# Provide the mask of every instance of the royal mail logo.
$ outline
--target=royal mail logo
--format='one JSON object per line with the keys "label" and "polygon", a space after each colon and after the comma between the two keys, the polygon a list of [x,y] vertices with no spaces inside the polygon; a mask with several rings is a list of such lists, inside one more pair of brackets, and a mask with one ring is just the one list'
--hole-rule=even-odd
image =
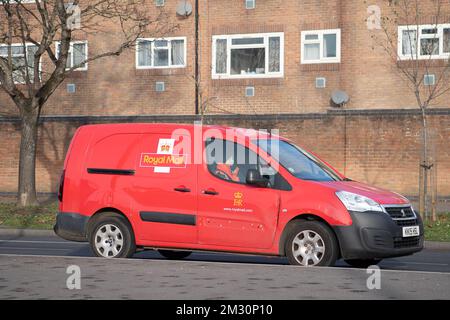
{"label": "royal mail logo", "polygon": [[151,167],[158,168],[156,167],[175,168],[186,168],[186,155],[167,155],[163,154],[141,153],[140,167]]}
{"label": "royal mail logo", "polygon": [[140,167],[147,168],[154,168],[154,173],[170,173],[171,169],[182,168],[186,168],[187,160],[187,156],[182,154],[174,154],[175,139],[159,139],[156,153],[142,153],[140,160]]}

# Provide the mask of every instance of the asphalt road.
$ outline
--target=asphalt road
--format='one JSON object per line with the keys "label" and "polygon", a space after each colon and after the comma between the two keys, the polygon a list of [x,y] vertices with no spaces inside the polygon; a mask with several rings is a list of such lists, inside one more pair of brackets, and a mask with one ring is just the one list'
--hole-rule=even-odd
{"label": "asphalt road", "polygon": [[[102,298],[121,299],[125,298],[172,299],[313,299],[317,298],[328,299],[450,299],[450,251],[442,249],[425,250],[412,256],[384,260],[381,264],[381,290],[368,290],[366,283],[368,276],[366,270],[351,268],[342,261],[338,261],[335,268],[305,268],[289,266],[285,258],[213,253],[195,253],[183,261],[168,261],[152,250],[138,253],[131,259],[107,260],[93,257],[88,244],[65,241],[55,236],[11,236],[0,235],[0,299],[61,298],[65,299]],[[66,284],[66,268],[70,265],[78,265],[81,269],[82,290],[68,290]]]}
{"label": "asphalt road", "polygon": [[[94,257],[88,243],[80,243],[67,241],[55,236],[37,236],[3,235],[0,232],[0,254],[17,255],[67,256],[76,257]],[[381,269],[438,272],[446,272],[450,273],[450,250],[446,249],[436,250],[426,250],[411,256],[383,260],[380,264]],[[226,262],[259,264],[288,265],[286,258],[259,256],[200,252],[193,254],[185,260],[192,261]],[[135,254],[134,259],[163,260],[165,259],[154,251],[144,251]],[[336,267],[350,267],[343,261],[338,261]]]}

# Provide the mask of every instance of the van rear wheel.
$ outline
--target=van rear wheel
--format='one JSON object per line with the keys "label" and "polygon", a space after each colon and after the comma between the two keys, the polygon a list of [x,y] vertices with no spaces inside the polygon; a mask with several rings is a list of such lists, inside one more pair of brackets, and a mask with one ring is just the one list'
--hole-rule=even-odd
{"label": "van rear wheel", "polygon": [[136,249],[134,235],[128,221],[123,217],[114,213],[108,213],[102,215],[95,221],[90,233],[89,241],[92,249],[96,256],[106,258],[129,258],[135,253]]}
{"label": "van rear wheel", "polygon": [[336,237],[331,229],[324,223],[317,221],[295,221],[290,227],[285,245],[285,252],[290,264],[295,265],[299,265],[308,267],[313,266],[334,266],[335,263],[339,255],[339,248]]}
{"label": "van rear wheel", "polygon": [[191,255],[191,252],[189,251],[181,251],[163,250],[158,250],[159,253],[166,258],[172,260],[178,260],[183,259]]}

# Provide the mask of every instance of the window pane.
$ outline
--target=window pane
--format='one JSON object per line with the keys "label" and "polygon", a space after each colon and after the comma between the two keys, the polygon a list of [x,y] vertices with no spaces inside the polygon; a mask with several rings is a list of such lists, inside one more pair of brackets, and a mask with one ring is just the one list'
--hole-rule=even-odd
{"label": "window pane", "polygon": [[[14,45],[12,46],[11,47],[11,51],[12,55],[20,55],[24,54],[24,50],[23,46],[20,46]],[[7,46],[4,46],[0,47],[0,55],[3,56],[7,56],[8,54],[8,50],[9,46],[5,45]]]}
{"label": "window pane", "polygon": [[251,48],[249,49],[235,49],[231,50],[231,74],[265,74],[265,48]]}
{"label": "window pane", "polygon": [[[72,64],[72,51],[69,47],[68,57],[66,63],[66,69],[71,68]],[[61,52],[61,43],[57,43],[57,50],[56,48],[58,59],[59,59]]]}
{"label": "window pane", "polygon": [[206,150],[208,169],[214,175],[224,180],[245,184],[248,170],[251,169],[257,170],[258,168],[258,156],[252,151],[239,144],[224,140],[210,140],[206,144]]}
{"label": "window pane", "polygon": [[138,45],[138,65],[141,66],[151,66],[151,42],[149,41],[140,41]]}
{"label": "window pane", "polygon": [[405,55],[412,55],[410,54],[416,55],[417,49],[417,34],[415,30],[404,30],[402,36],[402,54]]}
{"label": "window pane", "polygon": [[24,50],[23,46],[12,46],[11,49],[13,55],[17,55],[24,54]]}
{"label": "window pane", "polygon": [[280,70],[280,38],[278,37],[272,37],[270,38],[269,39],[269,72],[279,72]]}
{"label": "window pane", "polygon": [[437,34],[437,29],[435,28],[431,28],[433,29],[422,29],[422,34],[429,34],[427,35]]}
{"label": "window pane", "polygon": [[450,53],[450,28],[446,28],[448,29],[444,29],[443,34],[443,49],[444,53]]}
{"label": "window pane", "polygon": [[160,48],[164,48],[168,46],[168,41],[166,40],[157,40],[154,42],[155,46],[155,47]]}
{"label": "window pane", "polygon": [[324,37],[323,52],[323,56],[327,58],[332,58],[337,57],[337,35],[335,34],[325,34]]}
{"label": "window pane", "polygon": [[432,39],[421,39],[421,55],[438,55],[439,53],[439,38],[436,38]]}
{"label": "window pane", "polygon": [[13,76],[13,80],[16,82],[18,82],[23,83],[25,78],[25,61],[24,57],[12,57]]}
{"label": "window pane", "polygon": [[171,41],[172,51],[171,55],[172,53],[171,61],[172,65],[183,65],[185,64],[184,51],[184,41],[182,40],[173,40]]}
{"label": "window pane", "polygon": [[227,40],[225,39],[220,39],[216,40],[216,73],[218,74],[222,74],[227,72]]}
{"label": "window pane", "polygon": [[38,48],[38,47],[34,45],[29,45],[31,46],[27,46],[27,56],[29,71],[29,75],[31,80],[33,81],[34,79],[34,54],[37,52]]}
{"label": "window pane", "polygon": [[315,181],[335,181],[340,180],[340,177],[327,166],[313,155],[312,155],[292,144],[284,141],[279,141],[279,143],[274,143],[267,141],[258,144],[263,150],[267,152],[293,175],[301,179]]}
{"label": "window pane", "polygon": [[169,58],[169,53],[168,49],[155,49],[154,52],[155,57],[154,58],[154,65],[157,66],[168,66]]}
{"label": "window pane", "polygon": [[304,59],[307,60],[319,60],[320,58],[320,44],[305,44],[304,47]]}
{"label": "window pane", "polygon": [[81,68],[85,68],[86,65],[83,62],[87,60],[86,51],[86,44],[84,43],[75,43],[77,44],[73,44],[73,67]]}
{"label": "window pane", "polygon": [[305,35],[305,40],[318,40],[319,38],[318,34],[307,34],[309,35]]}
{"label": "window pane", "polygon": [[264,44],[264,38],[260,37],[258,38],[244,38],[232,39],[232,44],[235,45],[240,45],[259,44]]}

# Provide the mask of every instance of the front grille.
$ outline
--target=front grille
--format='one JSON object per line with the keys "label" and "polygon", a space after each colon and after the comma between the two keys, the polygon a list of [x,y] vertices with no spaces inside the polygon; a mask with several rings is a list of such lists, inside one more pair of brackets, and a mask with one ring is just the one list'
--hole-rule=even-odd
{"label": "front grille", "polygon": [[410,206],[406,206],[404,207],[385,207],[386,212],[388,213],[391,218],[395,220],[396,219],[415,218],[415,216],[414,212]]}
{"label": "front grille", "polygon": [[418,223],[417,219],[411,219],[407,220],[395,220],[395,221],[398,226],[405,227],[410,226],[414,226],[418,225]]}
{"label": "front grille", "polygon": [[403,238],[394,238],[394,248],[398,249],[401,248],[405,248],[416,247],[420,245],[420,238],[418,235],[417,237]]}

